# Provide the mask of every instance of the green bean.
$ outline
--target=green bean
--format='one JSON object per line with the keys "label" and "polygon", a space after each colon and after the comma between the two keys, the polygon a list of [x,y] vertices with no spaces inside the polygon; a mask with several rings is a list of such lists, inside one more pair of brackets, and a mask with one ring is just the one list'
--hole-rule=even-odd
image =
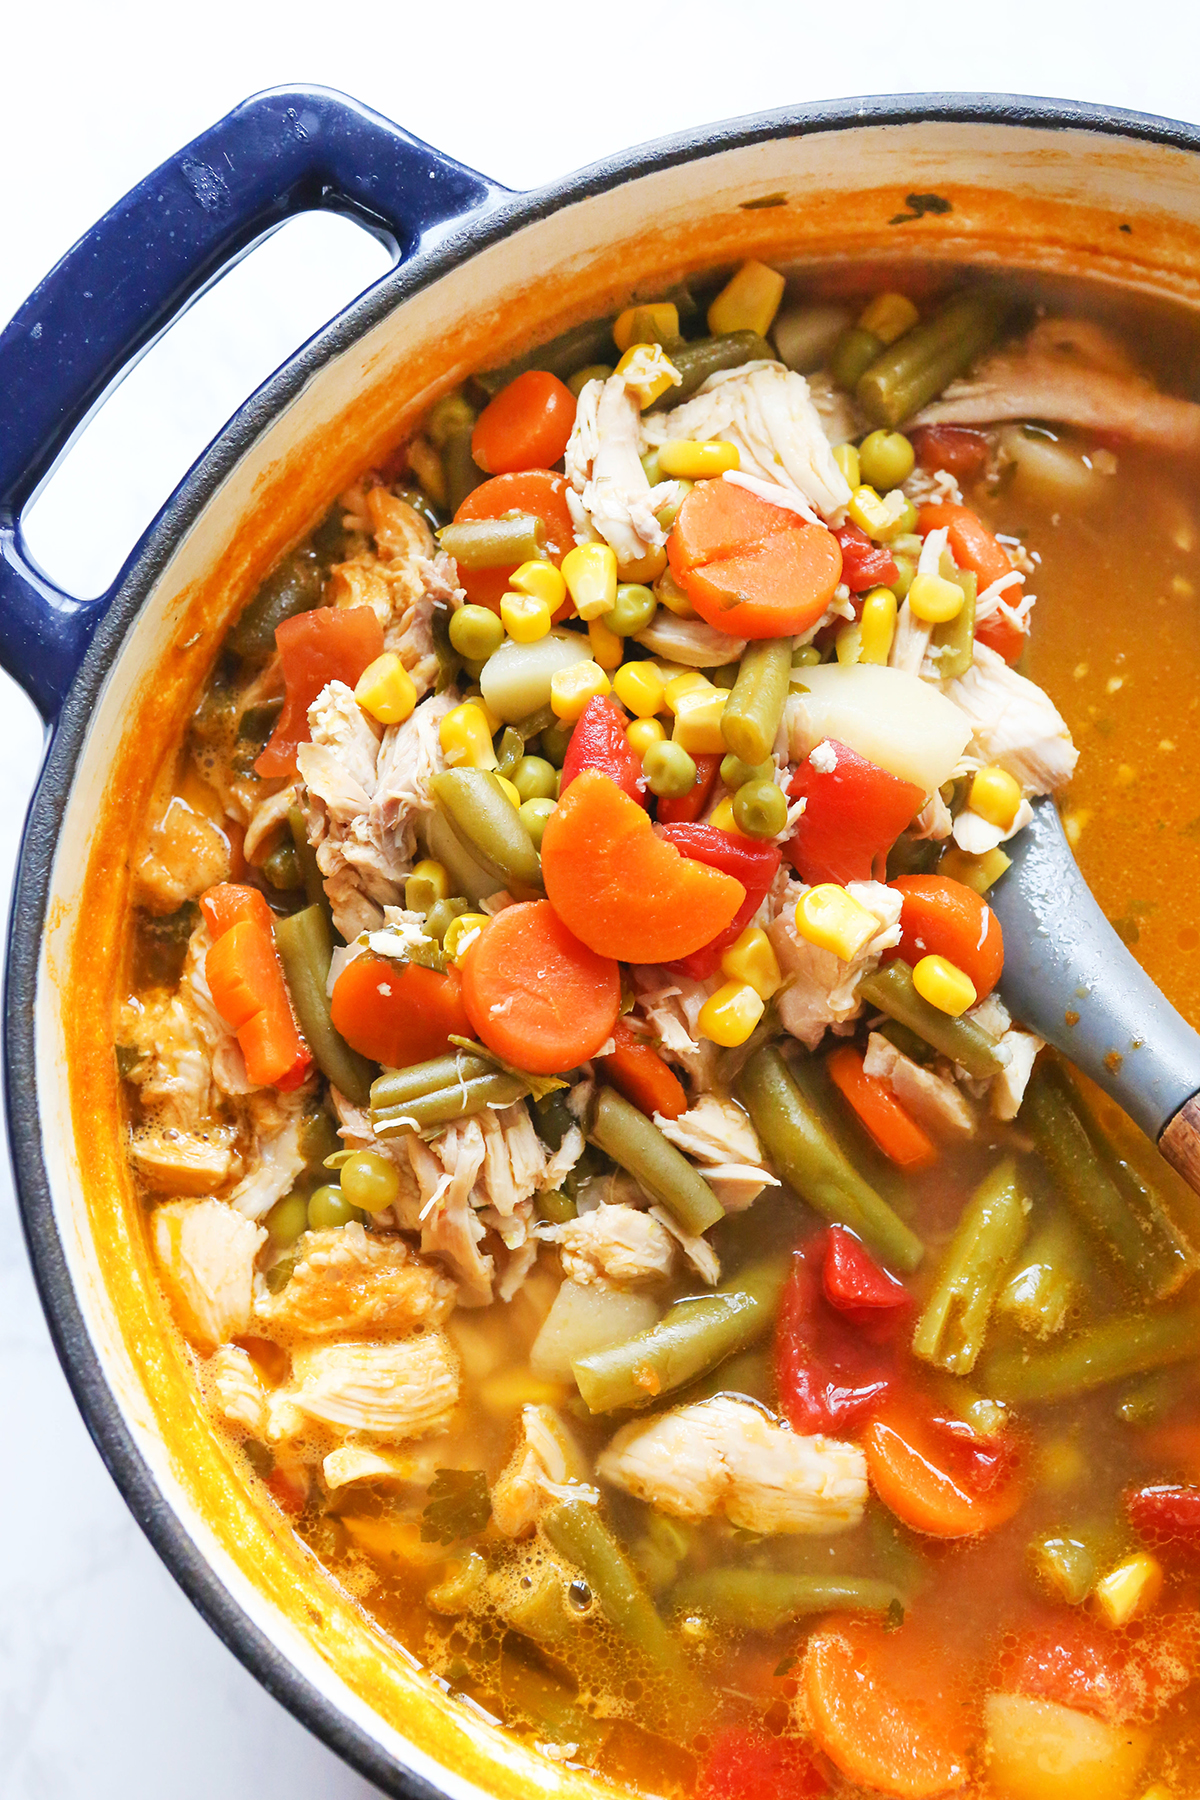
{"label": "green bean", "polygon": [[610,1722],[597,1719],[577,1704],[558,1680],[542,1670],[534,1668],[506,1650],[501,1653],[499,1668],[499,1695],[507,1717],[518,1716],[530,1724],[541,1739],[552,1743],[574,1746],[570,1760],[587,1764],[594,1761],[611,1729]]}
{"label": "green bean", "polygon": [[265,661],[275,650],[275,632],[279,624],[290,618],[320,605],[325,573],[317,553],[309,546],[302,546],[287,557],[266,577],[228,635],[227,645],[243,661]]}
{"label": "green bean", "polygon": [[1021,1192],[1012,1158],[1006,1158],[981,1184],[963,1212],[929,1298],[917,1323],[912,1346],[915,1356],[957,1375],[969,1374],[981,1352],[994,1301],[1005,1273],[1024,1239],[1027,1202]]}
{"label": "green bean", "polygon": [[507,725],[502,733],[497,753],[497,764],[496,773],[502,777],[511,779],[525,754],[524,739],[513,727]]}
{"label": "green bean", "polygon": [[332,926],[331,910],[314,849],[309,842],[304,814],[297,805],[288,808],[287,818],[305,892],[310,905],[318,906]]}
{"label": "green bean", "polygon": [[736,1352],[751,1346],[770,1329],[787,1269],[786,1259],[777,1256],[749,1266],[712,1293],[675,1302],[661,1321],[623,1343],[590,1353],[571,1364],[580,1393],[592,1413],[643,1407],[698,1378]]}
{"label": "green bean", "polygon": [[916,992],[909,966],[898,959],[864,978],[859,985],[860,996],[870,1005],[906,1026],[933,1047],[961,1066],[974,1078],[988,1079],[1006,1067],[1006,1058],[999,1053],[997,1041],[966,1017],[953,1018],[932,1005]]}
{"label": "green bean", "polygon": [[741,659],[735,683],[721,715],[721,734],[727,749],[745,764],[759,765],[771,755],[779,729],[789,689],[792,645],[789,638],[753,640],[747,647]]}
{"label": "green bean", "polygon": [[559,722],[551,707],[547,704],[516,723],[515,729],[519,731],[527,746],[530,740],[538,736],[543,732],[557,726]]}
{"label": "green bean", "polygon": [[816,1110],[801,1091],[777,1048],[766,1046],[756,1051],[743,1068],[735,1087],[776,1170],[805,1201],[826,1218],[854,1229],[875,1254],[906,1273],[916,1268],[923,1254],[922,1242],[849,1163]]}
{"label": "green bean", "polygon": [[373,1110],[382,1113],[401,1110],[407,1102],[430,1095],[460,1082],[467,1082],[495,1071],[496,1065],[486,1058],[459,1052],[448,1054],[399,1070],[389,1071],[375,1078],[370,1091],[370,1105]]}
{"label": "green bean", "polygon": [[840,335],[831,353],[830,372],[836,385],[848,391],[854,390],[861,377],[883,350],[883,341],[873,333],[860,326],[848,326]]}
{"label": "green bean", "polygon": [[962,677],[973,664],[977,580],[973,571],[958,571],[951,577],[964,593],[964,603],[958,614],[952,619],[936,625],[932,633],[929,654],[936,663],[938,680]]}
{"label": "green bean", "polygon": [[1029,1546],[1029,1558],[1035,1576],[1054,1597],[1071,1605],[1081,1605],[1088,1597],[1100,1572],[1091,1548],[1081,1539],[1058,1534],[1043,1533],[1033,1539]]}
{"label": "green bean", "polygon": [[468,901],[459,895],[433,902],[425,917],[423,929],[426,935],[436,944],[442,943],[452,921],[468,910]]}
{"label": "green bean", "polygon": [[1021,1114],[1065,1197],[1083,1224],[1111,1255],[1139,1294],[1147,1298],[1161,1298],[1175,1289],[1187,1272],[1187,1261],[1172,1228],[1161,1214],[1139,1218],[1106,1164],[1088,1127],[1085,1110],[1059,1065],[1040,1065],[1028,1087]]}
{"label": "green bean", "polygon": [[599,1088],[587,1134],[596,1145],[633,1176],[652,1198],[664,1206],[687,1234],[698,1236],[724,1216],[724,1210],[704,1178],[648,1117],[610,1087]]}
{"label": "green bean", "polygon": [[517,899],[535,898],[543,893],[540,859],[526,830],[494,772],[474,769],[453,769],[434,778],[431,784],[435,804],[467,852]]}
{"label": "green bean", "polygon": [[464,665],[464,657],[453,647],[449,632],[449,616],[444,608],[435,605],[432,612],[430,628],[434,652],[437,662],[436,693],[441,694],[456,683]]}
{"label": "green bean", "polygon": [[766,1404],[770,1404],[774,1389],[773,1359],[769,1348],[757,1348],[740,1352],[726,1360],[689,1391],[687,1398],[690,1403],[723,1394],[739,1395]]}
{"label": "green bean", "polygon": [[1175,1367],[1156,1371],[1135,1378],[1125,1386],[1117,1397],[1116,1416],[1127,1425],[1143,1427],[1157,1422],[1187,1399],[1194,1400],[1197,1381],[1195,1369]]}
{"label": "green bean", "polygon": [[917,325],[874,358],[855,382],[856,398],[874,423],[894,428],[932,401],[953,379],[965,372],[976,356],[996,339],[1010,310],[1009,302],[994,292],[975,291],[955,296],[927,321]]}
{"label": "green bean", "polygon": [[292,1003],[304,1036],[323,1075],[356,1105],[366,1104],[370,1092],[372,1064],[349,1046],[333,1026],[327,992],[327,983],[333,948],[330,926],[322,909],[315,905],[275,922],[274,934]]}
{"label": "green bean", "polygon": [[444,521],[430,500],[420,488],[398,485],[391,489],[396,498],[413,509],[423,520],[435,535]]}
{"label": "green bean", "polygon": [[1033,1350],[1008,1345],[991,1352],[980,1368],[980,1383],[990,1395],[1012,1403],[1058,1401],[1079,1396],[1106,1384],[1200,1356],[1200,1309],[1193,1305],[1186,1309],[1112,1317],[1085,1328],[1061,1345]]}
{"label": "green bean", "polygon": [[575,1201],[566,1194],[558,1190],[543,1190],[536,1195],[536,1206],[539,1217],[555,1225],[566,1223],[577,1216],[577,1207]]}
{"label": "green bean", "polygon": [[539,515],[515,512],[498,518],[459,521],[443,527],[439,535],[439,544],[463,569],[476,570],[510,567],[528,560],[545,560],[545,526]]}
{"label": "green bean", "polygon": [[933,1048],[915,1033],[897,1021],[889,1019],[878,1027],[879,1033],[911,1060],[921,1064],[930,1062],[934,1055]]}
{"label": "green bean", "polygon": [[606,359],[612,352],[612,316],[588,321],[570,328],[550,341],[523,353],[502,367],[476,374],[473,379],[490,398],[528,369],[545,370],[565,381],[577,371]]}
{"label": "green bean", "polygon": [[688,1707],[705,1704],[699,1682],[686,1663],[679,1641],[663,1622],[619,1544],[603,1524],[594,1505],[578,1500],[556,1505],[542,1517],[542,1529],[552,1546],[578,1568],[602,1612],[656,1672],[678,1686]]}
{"label": "green bean", "polygon": [[298,1149],[310,1174],[323,1172],[327,1158],[344,1149],[344,1144],[332,1119],[324,1104],[318,1103],[313,1109],[303,1114],[299,1126]]}
{"label": "green bean", "polygon": [[890,1582],[870,1577],[810,1575],[727,1567],[718,1567],[684,1577],[670,1592],[670,1605],[679,1612],[699,1614],[720,1626],[764,1633],[773,1632],[800,1617],[831,1610],[887,1614],[891,1609],[904,1607],[904,1595]]}
{"label": "green bean", "polygon": [[682,378],[681,385],[671,387],[652,404],[651,411],[673,408],[692,396],[712,374],[739,366],[753,360],[776,360],[771,346],[755,332],[746,330],[697,340],[674,347],[670,353],[670,361]]}
{"label": "green bean", "polygon": [[487,477],[471,457],[471,444],[476,415],[475,411],[461,394],[453,393],[445,396],[434,406],[426,423],[426,434],[440,454],[445,487],[445,506],[453,516],[465,498]]}
{"label": "green bean", "polygon": [[1067,1213],[1058,1211],[1039,1229],[1000,1292],[996,1304],[997,1313],[1028,1334],[1044,1339],[1061,1332],[1082,1294],[1082,1248],[1076,1228]]}
{"label": "green bean", "polygon": [[376,1136],[385,1139],[402,1135],[411,1130],[423,1130],[482,1112],[488,1108],[503,1109],[530,1092],[528,1086],[520,1077],[493,1068],[491,1072],[411,1099],[399,1106],[371,1111],[372,1126]]}
{"label": "green bean", "polygon": [[694,1542],[694,1530],[685,1523],[650,1509],[646,1514],[644,1531],[630,1547],[633,1561],[646,1586],[656,1597],[670,1587]]}

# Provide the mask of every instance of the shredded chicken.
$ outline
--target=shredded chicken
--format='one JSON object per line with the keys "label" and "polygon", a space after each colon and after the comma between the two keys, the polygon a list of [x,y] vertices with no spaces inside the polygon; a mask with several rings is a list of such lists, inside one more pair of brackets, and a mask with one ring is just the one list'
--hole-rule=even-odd
{"label": "shredded chicken", "polygon": [[411,1459],[405,1455],[372,1446],[345,1444],[330,1452],[322,1460],[322,1474],[330,1491],[362,1482],[385,1480],[396,1481],[411,1478]]}
{"label": "shredded chicken", "polygon": [[422,1331],[398,1342],[325,1344],[301,1349],[295,1354],[293,1380],[281,1396],[296,1411],[344,1433],[362,1433],[396,1442],[445,1430],[459,1395],[460,1373],[457,1356],[442,1330]]}
{"label": "shredded chicken", "polygon": [[[264,1122],[265,1128],[259,1132],[248,1172],[230,1195],[231,1203],[250,1219],[259,1220],[282,1198],[291,1191],[305,1166],[305,1157],[300,1147],[301,1119],[297,1105],[287,1108],[277,1103],[272,1109],[276,1116]],[[276,1099],[282,1103],[291,1097],[281,1096]]]}
{"label": "shredded chicken", "polygon": [[505,1536],[514,1539],[528,1535],[547,1506],[560,1499],[598,1501],[598,1493],[587,1481],[590,1465],[565,1421],[550,1406],[526,1404],[522,1409],[518,1442],[511,1457],[492,1489],[492,1518],[497,1529]]}
{"label": "shredded chicken", "polygon": [[696,668],[714,668],[740,659],[746,648],[746,640],[736,638],[707,624],[699,618],[681,618],[660,606],[651,624],[637,635],[636,641],[667,661]]}
{"label": "shredded chicken", "polygon": [[623,1289],[661,1282],[671,1274],[675,1260],[675,1246],[671,1234],[651,1215],[627,1205],[602,1204],[576,1218],[543,1231],[544,1237],[559,1247],[565,1277],[582,1285],[599,1285]]}
{"label": "shredded chicken", "polygon": [[955,1082],[921,1066],[903,1054],[881,1033],[873,1032],[869,1034],[864,1065],[864,1072],[889,1084],[898,1099],[916,1120],[941,1139],[969,1139],[975,1135],[976,1121],[974,1110]]}
{"label": "shredded chicken", "polygon": [[175,771],[170,767],[158,783],[150,810],[152,821],[133,860],[136,901],[152,913],[165,916],[212,885],[230,878],[230,844],[226,835],[207,814],[173,791]]}
{"label": "shredded chicken", "polygon": [[684,1113],[674,1121],[656,1113],[655,1122],[670,1142],[702,1166],[704,1177],[712,1185],[726,1211],[740,1211],[750,1204],[767,1185],[780,1185],[777,1177],[769,1172],[754,1128],[745,1112],[732,1100],[723,1100],[714,1094],[704,1094]]}
{"label": "shredded chicken", "polygon": [[848,882],[848,893],[877,918],[880,929],[850,963],[799,936],[794,925],[794,904],[807,890],[805,884],[791,881],[785,891],[783,909],[767,930],[786,983],[776,999],[782,1027],[811,1049],[815,1049],[828,1027],[844,1024],[862,1011],[857,990],[862,977],[877,968],[882,952],[900,942],[901,895],[895,889],[876,882]]}
{"label": "shredded chicken", "polygon": [[254,1261],[267,1233],[226,1203],[212,1198],[195,1201],[174,1201],[160,1205],[153,1213],[151,1231],[156,1258],[185,1330],[202,1347],[209,1350],[245,1332],[251,1319]]}
{"label": "shredded chicken", "polygon": [[651,487],[639,458],[643,447],[641,412],[636,392],[624,375],[613,374],[605,381],[588,381],[579,395],[574,426],[566,449],[565,470],[570,486],[567,496],[579,543],[598,536],[609,543],[622,564],[638,561],[665,543],[667,533],[655,515],[678,491],[674,480]]}
{"label": "shredded chicken", "polygon": [[955,843],[968,854],[983,855],[1013,837],[1031,822],[1034,813],[1028,800],[1022,799],[1010,824],[1006,827],[985,818],[970,807],[964,807],[953,820],[952,833]]}
{"label": "shredded chicken", "polygon": [[715,1056],[715,1046],[698,1035],[698,1017],[713,984],[692,981],[683,975],[669,975],[654,966],[635,966],[630,970],[638,993],[633,1024],[643,1023],[667,1059],[680,1065],[701,1092],[710,1087]]}
{"label": "shredded chicken", "polygon": [[262,1326],[313,1337],[347,1333],[406,1332],[443,1324],[455,1304],[455,1285],[443,1272],[422,1262],[400,1237],[370,1235],[354,1221],[340,1228],[308,1232],[301,1241],[301,1254],[290,1280],[277,1294],[262,1290],[255,1299],[255,1317]]}
{"label": "shredded chicken", "polygon": [[763,1535],[837,1532],[854,1527],[861,1519],[868,1492],[865,1457],[858,1446],[821,1436],[801,1436],[748,1402],[724,1396],[667,1412],[645,1422],[637,1420],[620,1430],[596,1462],[599,1476],[663,1511],[687,1520],[724,1515],[734,1526]]}
{"label": "shredded chicken", "polygon": [[946,683],[944,693],[969,718],[973,734],[968,753],[984,764],[998,764],[1014,776],[1027,796],[1053,792],[1071,779],[1078,756],[1066,724],[1044,691],[1009,667],[1000,655],[976,640],[973,665],[964,676]]}
{"label": "shredded chicken", "polygon": [[990,1096],[990,1105],[994,1116],[1001,1121],[1011,1121],[1017,1117],[1038,1054],[1044,1046],[1044,1040],[1032,1033],[1014,1027],[1005,1032],[999,1039],[1001,1046],[1009,1052],[1008,1065],[992,1080]]}
{"label": "shredded chicken", "polygon": [[205,1376],[213,1394],[218,1412],[226,1423],[259,1438],[265,1435],[268,1413],[266,1390],[253,1361],[245,1350],[231,1343],[225,1343],[219,1346],[205,1367]]}

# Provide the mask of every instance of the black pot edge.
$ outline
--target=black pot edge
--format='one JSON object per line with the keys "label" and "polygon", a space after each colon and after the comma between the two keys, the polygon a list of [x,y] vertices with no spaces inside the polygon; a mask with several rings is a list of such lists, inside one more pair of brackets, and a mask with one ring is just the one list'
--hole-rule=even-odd
{"label": "black pot edge", "polygon": [[110,1389],[75,1295],[56,1222],[40,1140],[34,1025],[38,958],[56,844],[78,758],[107,670],[178,543],[247,449],[322,367],[404,300],[510,232],[611,187],[692,160],[787,135],[934,121],[1093,132],[1193,151],[1200,149],[1200,128],[1185,122],[1085,103],[1011,95],[933,94],[853,98],[770,111],[681,133],[614,155],[544,187],[513,197],[442,232],[434,244],[386,277],[306,345],[247,401],[184,478],[127,563],[59,719],[31,803],[13,888],[5,979],[4,1078],[9,1141],[22,1220],[37,1285],[59,1359],[87,1428],[116,1485],[163,1562],[212,1629],[275,1699],[358,1772],[399,1800],[438,1800],[443,1791],[404,1765],[314,1686],[250,1618],[216,1574],[160,1492]]}

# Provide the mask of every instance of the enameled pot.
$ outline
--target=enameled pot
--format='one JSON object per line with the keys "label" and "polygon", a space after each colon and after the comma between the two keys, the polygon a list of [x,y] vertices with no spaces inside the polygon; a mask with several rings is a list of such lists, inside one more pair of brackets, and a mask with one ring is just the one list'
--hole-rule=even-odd
{"label": "enameled pot", "polygon": [[[228,621],[279,555],[297,540],[359,469],[389,450],[441,392],[530,344],[706,266],[757,256],[777,266],[847,256],[881,265],[909,256],[1091,278],[1200,309],[1200,132],[1185,124],[1054,101],[971,96],[854,100],[775,112],[696,131],[627,153],[529,194],[510,194],[341,96],[297,89],[254,98],[162,166],[88,233],[47,277],[0,339],[0,660],[33,697],[50,727],[47,755],[25,832],[9,943],[5,1027],[8,1121],[21,1205],[38,1282],[63,1364],[100,1453],[156,1549],[212,1626],[271,1691],[364,1774],[393,1794],[529,1796],[611,1792],[603,1782],[552,1765],[446,1694],[371,1626],[272,1512],[252,1499],[206,1418],[148,1259],[121,1145],[111,1016],[131,845],[164,750],[197,696]],[[78,429],[124,369],[208,282],[289,215],[319,206],[352,214],[393,248],[398,266],[253,395],[184,480],[104,597],[81,604],[46,582],[23,551],[19,517]]]}

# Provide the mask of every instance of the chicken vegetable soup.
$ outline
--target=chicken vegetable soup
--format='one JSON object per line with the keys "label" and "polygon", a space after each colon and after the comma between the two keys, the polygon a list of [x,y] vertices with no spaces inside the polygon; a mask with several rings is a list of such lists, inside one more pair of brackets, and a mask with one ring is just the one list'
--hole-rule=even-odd
{"label": "chicken vegetable soup", "polygon": [[444,397],[385,466],[368,470],[243,607],[161,783],[140,851],[117,1053],[150,1244],[215,1426],[334,1578],[447,1689],[563,1762],[639,1791],[726,1800],[808,1795],[1177,1797],[1200,1791],[1200,1228],[1196,1206],[1150,1145],[1003,1005],[1003,935],[987,900],[1038,797],[1064,793],[1069,831],[1117,927],[1193,1017],[1200,1016],[1188,871],[1200,858],[1186,771],[1195,749],[1197,408],[1154,320],[992,279],[790,277],[752,262],[574,331]]}

